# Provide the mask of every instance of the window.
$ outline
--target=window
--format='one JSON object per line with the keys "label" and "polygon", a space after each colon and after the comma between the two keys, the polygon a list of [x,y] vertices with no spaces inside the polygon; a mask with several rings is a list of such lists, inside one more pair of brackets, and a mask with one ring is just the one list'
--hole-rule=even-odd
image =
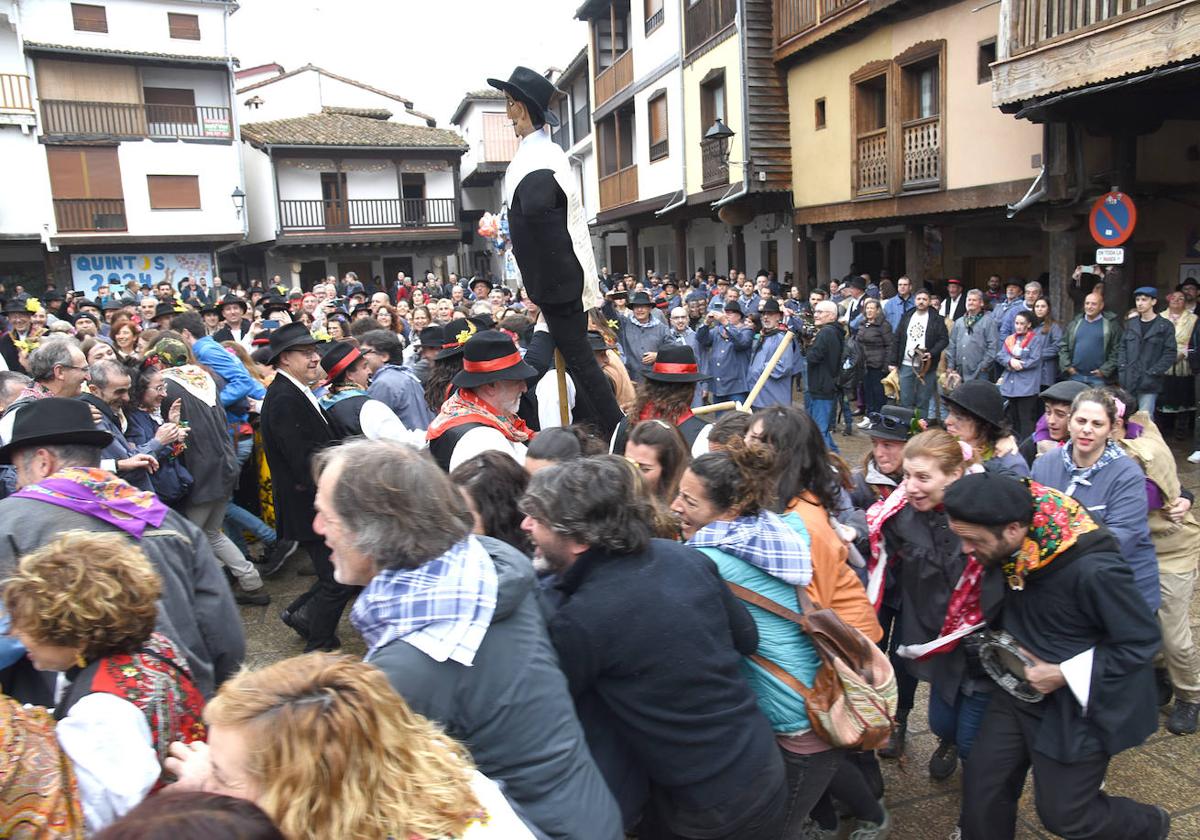
{"label": "window", "polygon": [[926,119],[937,116],[940,112],[939,103],[939,72],[938,63],[936,58],[905,66],[903,70],[902,107],[905,120]]}
{"label": "window", "polygon": [[571,90],[571,98],[573,111],[572,124],[572,135],[576,143],[591,134],[591,127],[590,94],[588,80],[585,74],[581,74],[575,81]]}
{"label": "window", "polygon": [[825,98],[818,98],[815,102],[815,129],[820,130],[826,128],[826,102]]}
{"label": "window", "polygon": [[72,3],[71,7],[73,22],[73,28],[77,31],[108,33],[106,14],[106,10],[104,6],[76,3]]}
{"label": "window", "polygon": [[168,12],[169,37],[173,39],[201,40],[198,15]]}
{"label": "window", "polygon": [[854,182],[857,196],[886,194],[891,190],[889,144],[888,81],[889,77],[888,62],[874,62],[867,73],[861,74],[853,84],[855,130]]}
{"label": "window", "polygon": [[997,52],[996,39],[992,38],[981,42],[978,47],[977,68],[977,82],[980,84],[991,83],[992,75],[990,65],[997,60]]}
{"label": "window", "polygon": [[666,91],[662,90],[652,95],[647,104],[649,132],[649,159],[653,161],[667,157],[669,153],[667,114],[667,100]]}
{"label": "window", "polygon": [[628,5],[618,9],[619,2],[614,2],[610,8],[608,17],[595,19],[593,27],[597,65],[595,71],[597,75],[614,64],[617,58],[628,49],[629,13]]}
{"label": "window", "polygon": [[143,91],[143,98],[147,108],[147,118],[152,134],[170,134],[169,127],[179,125],[195,125],[197,121],[197,111],[195,103],[195,95],[192,89],[145,87]]}
{"label": "window", "polygon": [[86,147],[47,146],[46,151],[57,228],[60,232],[69,231],[123,230],[126,226],[121,177],[116,146],[90,146]]}
{"label": "window", "polygon": [[944,166],[942,158],[944,149],[942,107],[945,52],[945,41],[920,43],[897,58],[899,93],[898,126],[894,127],[899,169],[896,182],[901,190],[936,189],[941,185]]}
{"label": "window", "polygon": [[609,175],[633,165],[633,146],[634,124],[632,102],[628,107],[620,109],[609,117],[598,122],[596,126],[599,143],[599,172],[602,177]]}
{"label": "window", "polygon": [[185,209],[201,209],[198,176],[190,175],[147,175],[150,206],[152,210]]}
{"label": "window", "polygon": [[568,95],[557,96],[550,104],[550,110],[554,112],[558,119],[559,124],[551,129],[551,139],[565,151],[569,149],[572,143],[571,136],[571,121],[569,113],[570,107]]}
{"label": "window", "polygon": [[726,120],[725,95],[725,77],[723,68],[716,71],[711,71],[701,83],[701,107],[702,135],[712,126],[716,119]]}
{"label": "window", "polygon": [[644,0],[645,12],[645,34],[648,35],[656,29],[663,23],[664,17],[664,4],[663,0]]}

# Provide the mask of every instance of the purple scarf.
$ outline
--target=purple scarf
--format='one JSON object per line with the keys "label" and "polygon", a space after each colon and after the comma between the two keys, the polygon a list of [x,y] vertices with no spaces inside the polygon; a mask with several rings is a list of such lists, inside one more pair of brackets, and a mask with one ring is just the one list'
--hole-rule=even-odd
{"label": "purple scarf", "polygon": [[157,527],[164,521],[168,508],[152,493],[139,490],[111,473],[95,468],[68,467],[54,473],[36,484],[25,487],[15,493],[13,497],[33,499],[85,514],[113,525],[139,540],[148,526]]}

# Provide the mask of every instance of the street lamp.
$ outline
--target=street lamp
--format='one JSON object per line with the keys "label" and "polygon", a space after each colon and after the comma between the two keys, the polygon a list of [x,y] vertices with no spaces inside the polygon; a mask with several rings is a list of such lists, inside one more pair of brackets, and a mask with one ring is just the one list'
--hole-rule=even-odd
{"label": "street lamp", "polygon": [[236,186],[231,196],[237,216],[240,220],[245,206],[245,200],[246,196],[243,190],[238,186]]}
{"label": "street lamp", "polygon": [[722,119],[718,117],[713,124],[706,132],[703,139],[706,141],[718,141],[722,159],[727,163],[729,162],[729,141],[735,136],[735,132],[724,124]]}

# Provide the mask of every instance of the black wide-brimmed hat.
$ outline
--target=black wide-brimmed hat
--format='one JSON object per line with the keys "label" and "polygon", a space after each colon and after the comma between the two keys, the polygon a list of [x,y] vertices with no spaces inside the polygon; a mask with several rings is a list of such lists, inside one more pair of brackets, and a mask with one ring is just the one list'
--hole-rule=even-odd
{"label": "black wide-brimmed hat", "polygon": [[726,302],[723,307],[723,311],[727,313],[734,312],[742,316],[743,312],[739,303],[737,300]]}
{"label": "black wide-brimmed hat", "polygon": [[905,442],[912,436],[915,413],[914,409],[893,405],[884,405],[877,414],[870,417],[872,424],[866,433],[873,438]]}
{"label": "black wide-brimmed hat", "polygon": [[323,384],[328,385],[334,383],[362,357],[362,353],[356,345],[347,341],[339,341],[331,344],[321,358],[321,365],[327,375]]}
{"label": "black wide-brimmed hat", "polygon": [[970,380],[963,383],[950,394],[944,396],[945,401],[967,412],[973,416],[998,428],[1003,428],[1006,424],[1004,408],[1004,398],[996,385],[985,380]]}
{"label": "black wide-brimmed hat", "polygon": [[228,293],[217,302],[217,306],[223,309],[227,305],[235,305],[239,306],[243,314],[247,313],[248,309],[248,302],[243,298]]}
{"label": "black wide-brimmed hat", "polygon": [[511,338],[506,334],[496,330],[484,330],[472,335],[463,346],[463,370],[454,377],[453,384],[461,388],[471,388],[497,381],[524,380],[537,375],[536,369],[524,362],[518,349]]}
{"label": "black wide-brimmed hat", "polygon": [[178,314],[173,303],[165,302],[157,303],[152,320],[156,320],[161,317],[174,317],[174,315]]}
{"label": "black wide-brimmed hat", "polygon": [[442,325],[436,324],[430,324],[421,330],[418,335],[418,343],[421,349],[440,348],[444,342],[445,330]]}
{"label": "black wide-brimmed hat", "polygon": [[629,295],[628,304],[631,308],[639,306],[644,306],[653,307],[654,303],[645,291],[635,291]]}
{"label": "black wide-brimmed hat", "polygon": [[761,303],[758,308],[758,314],[784,314],[778,300],[775,298],[769,298]]}
{"label": "black wide-brimmed hat", "polygon": [[15,314],[31,314],[27,307],[27,297],[18,297],[4,302],[2,310],[4,315]]}
{"label": "black wide-brimmed hat", "polygon": [[287,301],[280,295],[273,293],[263,298],[260,304],[264,318],[274,311],[286,311],[290,312],[290,307]]}
{"label": "black wide-brimmed hat", "polygon": [[606,352],[609,348],[606,340],[603,334],[595,330],[589,330],[587,334],[588,342],[591,349],[595,352]]}
{"label": "black wide-brimmed hat", "polygon": [[493,288],[493,284],[485,278],[481,277],[476,277],[470,281],[469,288],[473,291],[475,290],[476,286],[483,285],[487,287],[489,292]]}
{"label": "black wide-brimmed hat", "polygon": [[506,93],[540,113],[536,114],[531,112],[530,116],[535,119],[539,114],[548,125],[555,126],[559,124],[558,116],[549,108],[550,100],[558,91],[550,81],[540,74],[526,67],[517,66],[506,82],[493,78],[487,78],[487,84]]}
{"label": "black wide-brimmed hat", "polygon": [[660,382],[691,383],[708,380],[712,378],[700,372],[694,352],[689,345],[664,345],[658,349],[656,359],[651,370],[644,373],[646,379]]}
{"label": "black wide-brimmed hat", "polygon": [[103,448],[113,441],[113,434],[97,428],[87,403],[73,399],[49,397],[33,401],[21,408],[14,419],[10,442],[0,450],[0,463],[11,464],[13,451],[34,446],[71,444]]}
{"label": "black wide-brimmed hat", "polygon": [[271,332],[269,342],[270,353],[267,357],[267,364],[273,364],[282,352],[304,346],[315,346],[318,342],[303,323],[289,323],[279,327]]}

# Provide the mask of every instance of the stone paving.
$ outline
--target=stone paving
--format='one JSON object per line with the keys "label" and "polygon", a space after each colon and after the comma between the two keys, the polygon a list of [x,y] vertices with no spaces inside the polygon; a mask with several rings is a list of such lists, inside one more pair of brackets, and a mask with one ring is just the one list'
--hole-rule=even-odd
{"label": "stone paving", "polygon": [[[1200,840],[1200,736],[1178,737],[1162,728],[1143,745],[1120,754],[1112,763],[1107,778],[1107,792],[1162,805],[1172,813],[1172,840]],[[928,778],[927,763],[937,739],[929,732],[926,718],[927,686],[922,684],[911,716],[907,752],[903,761],[883,761],[887,805],[893,817],[893,840],[931,840],[949,837],[958,820],[960,774],[939,783]],[[297,575],[297,568],[307,562],[293,557],[286,570],[266,585],[274,600],[269,607],[240,607],[247,634],[247,666],[254,668],[303,652],[300,638],[279,620],[279,611],[310,585],[312,578]],[[1032,804],[1031,787],[1028,783],[1021,807],[1017,837],[1021,840],[1054,837],[1041,827]],[[852,464],[859,464],[870,440],[859,431],[852,437],[835,436],[843,456]],[[1184,460],[1189,451],[1180,445],[1176,452],[1181,478],[1186,488],[1200,492],[1200,468]],[[361,657],[365,651],[362,640],[344,618],[338,633],[345,653]],[[1200,598],[1192,607],[1193,631],[1200,634]]]}

